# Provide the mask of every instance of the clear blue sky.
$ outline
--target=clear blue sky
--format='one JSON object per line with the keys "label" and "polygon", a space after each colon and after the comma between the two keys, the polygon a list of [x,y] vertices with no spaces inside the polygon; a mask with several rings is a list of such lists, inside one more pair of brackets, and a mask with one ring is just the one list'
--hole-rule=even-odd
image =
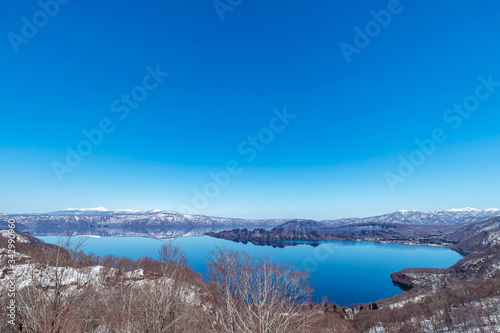
{"label": "clear blue sky", "polygon": [[[105,206],[110,209],[151,209],[182,210],[189,206],[206,215],[261,218],[288,217],[323,219],[380,214],[401,209],[433,210],[469,206],[481,209],[500,206],[498,190],[500,183],[500,87],[479,87],[482,98],[468,118],[445,112],[456,103],[474,102],[480,76],[500,83],[500,5],[497,1],[467,2],[402,1],[397,5],[390,1],[283,1],[245,0],[219,15],[211,1],[71,1],[56,8],[47,6],[53,17],[39,12],[43,9],[35,2],[5,1],[0,5],[1,44],[0,155],[0,212],[11,213],[51,211],[64,208]],[[418,148],[414,141],[429,139],[436,128],[441,128],[447,137],[409,175],[397,173],[401,157],[406,159]],[[97,129],[104,118],[108,131],[75,168],[66,164],[67,147],[74,149],[86,138],[81,131]],[[193,202],[196,188],[202,192],[211,181],[210,173],[225,170],[228,161],[237,161],[240,174],[230,176],[230,184],[211,191],[215,194],[197,206]],[[370,41],[358,40],[357,52],[345,57],[345,44],[355,48],[356,26],[363,31],[369,26]],[[283,107],[296,118],[273,124],[282,131],[266,131],[275,116],[273,109],[283,112]],[[390,23],[374,24],[372,13],[392,9]],[[147,91],[145,99],[129,107],[120,98],[134,91],[142,100],[141,92]],[[260,134],[267,144],[257,143],[262,151],[252,148],[248,137]],[[147,73],[157,69],[170,74],[156,81]],[[387,172],[401,180],[389,186]],[[150,92],[140,86],[145,78]]]}

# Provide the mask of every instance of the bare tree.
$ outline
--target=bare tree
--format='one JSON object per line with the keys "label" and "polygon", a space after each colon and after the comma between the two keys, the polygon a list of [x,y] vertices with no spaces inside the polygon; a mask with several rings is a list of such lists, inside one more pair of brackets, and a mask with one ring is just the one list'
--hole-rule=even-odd
{"label": "bare tree", "polygon": [[72,237],[61,237],[58,242],[60,246],[45,246],[42,251],[31,252],[36,255],[33,259],[17,277],[17,281],[26,282],[18,285],[19,317],[20,325],[25,331],[48,332],[52,333],[59,332],[78,332],[91,329],[96,327],[97,322],[94,318],[93,308],[87,305],[92,304],[96,292],[92,280],[93,271],[89,268],[83,269],[79,263],[83,250],[85,239],[76,239]]}
{"label": "bare tree", "polygon": [[316,317],[322,314],[318,306],[311,303],[312,290],[308,285],[308,275],[305,271],[294,270],[292,265],[273,262],[272,256],[251,257],[248,253],[216,248],[211,254],[213,258],[208,261],[207,268],[209,280],[207,289],[212,297],[212,306],[208,309],[212,313],[213,327],[217,332],[245,332],[251,333],[309,332]]}
{"label": "bare tree", "polygon": [[114,307],[114,318],[121,318],[113,321],[111,327],[117,331],[136,332],[151,332],[155,333],[197,331],[188,329],[196,326],[202,317],[197,314],[198,307],[196,297],[196,291],[193,286],[196,278],[195,273],[188,269],[188,262],[186,256],[179,247],[170,242],[162,246],[159,251],[159,262],[149,259],[142,259],[138,261],[139,269],[123,274],[121,279],[115,287],[107,302],[110,309]]}

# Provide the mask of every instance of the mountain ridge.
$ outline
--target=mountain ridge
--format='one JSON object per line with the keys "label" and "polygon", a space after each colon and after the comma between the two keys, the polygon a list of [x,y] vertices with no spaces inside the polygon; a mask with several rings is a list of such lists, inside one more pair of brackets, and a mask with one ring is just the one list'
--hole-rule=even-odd
{"label": "mountain ridge", "polygon": [[441,225],[466,224],[478,222],[500,216],[500,209],[496,208],[490,208],[483,210],[479,210],[474,208],[466,207],[466,208],[430,211],[405,210],[401,210],[391,213],[375,216],[359,218],[346,218],[320,221],[328,226],[333,226],[354,224],[367,223],[398,223],[420,225]]}
{"label": "mountain ridge", "polygon": [[[9,218],[17,219],[18,230],[29,232],[35,235],[40,235],[64,232],[74,232],[78,234],[99,235],[126,235],[139,234],[149,237],[156,237],[165,231],[183,229],[189,233],[194,228],[203,228],[205,233],[207,228],[228,230],[240,227],[247,228],[274,228],[287,222],[284,227],[300,232],[336,227],[345,227],[366,224],[380,225],[385,224],[414,225],[449,226],[476,223],[500,216],[500,209],[493,208],[482,210],[467,208],[426,212],[404,210],[377,216],[361,218],[350,218],[318,221],[303,219],[255,219],[216,217],[203,215],[184,214],[172,211],[155,210],[149,211],[119,210],[109,210],[103,207],[94,208],[72,208],[48,213],[18,214],[0,214],[0,227],[5,227]],[[179,235],[186,232],[179,231]]]}

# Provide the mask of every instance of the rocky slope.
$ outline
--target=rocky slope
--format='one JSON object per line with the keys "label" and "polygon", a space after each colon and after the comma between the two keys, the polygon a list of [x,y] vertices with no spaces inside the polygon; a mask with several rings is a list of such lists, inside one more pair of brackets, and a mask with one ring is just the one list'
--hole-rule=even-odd
{"label": "rocky slope", "polygon": [[437,292],[445,293],[455,289],[460,292],[465,291],[474,286],[481,290],[488,290],[500,277],[500,218],[496,218],[465,226],[446,237],[450,243],[449,247],[461,253],[467,255],[448,269],[420,268],[407,268],[391,274],[393,282],[409,292],[384,301],[388,306],[392,307],[396,304],[404,304],[410,302],[418,302],[424,298],[433,295]]}
{"label": "rocky slope", "polygon": [[462,227],[446,238],[451,242],[455,243],[457,244],[451,248],[463,254],[468,254],[480,251],[500,243],[500,218],[494,218],[482,222],[476,223]]}
{"label": "rocky slope", "polygon": [[463,258],[452,266],[446,269],[424,268],[406,268],[400,271],[392,273],[391,277],[394,282],[405,289],[409,289],[417,287],[422,289],[434,291],[456,283],[461,280],[473,279],[486,280],[493,277],[500,276],[500,243],[481,251],[469,255]]}

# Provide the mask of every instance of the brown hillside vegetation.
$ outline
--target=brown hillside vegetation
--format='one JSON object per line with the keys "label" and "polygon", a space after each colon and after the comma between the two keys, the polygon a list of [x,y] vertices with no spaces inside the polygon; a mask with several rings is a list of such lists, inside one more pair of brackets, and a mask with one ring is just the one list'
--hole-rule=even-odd
{"label": "brown hillside vegetation", "polygon": [[[244,252],[221,249],[212,252],[207,265],[207,277],[203,278],[191,269],[181,249],[169,243],[159,249],[158,260],[143,258],[133,261],[128,258],[109,256],[102,258],[82,252],[82,244],[71,238],[61,238],[60,246],[50,245],[26,235],[18,234],[16,264],[11,270],[7,263],[7,239],[0,236],[0,262],[3,268],[0,283],[2,288],[1,301],[5,305],[9,300],[8,277],[16,277],[16,314],[14,326],[3,320],[0,325],[1,332],[211,332],[413,332],[493,332],[500,327],[500,279],[497,262],[499,250],[496,246],[472,254],[446,270],[424,270],[416,273],[435,274],[431,281],[442,281],[437,285],[415,284],[411,290],[391,298],[348,308],[331,303],[326,299],[320,303],[313,302],[308,272],[295,270],[292,266],[277,262],[270,256],[253,257]],[[1,315],[7,319],[8,309],[2,306]],[[417,275],[410,281],[419,281]]]}

